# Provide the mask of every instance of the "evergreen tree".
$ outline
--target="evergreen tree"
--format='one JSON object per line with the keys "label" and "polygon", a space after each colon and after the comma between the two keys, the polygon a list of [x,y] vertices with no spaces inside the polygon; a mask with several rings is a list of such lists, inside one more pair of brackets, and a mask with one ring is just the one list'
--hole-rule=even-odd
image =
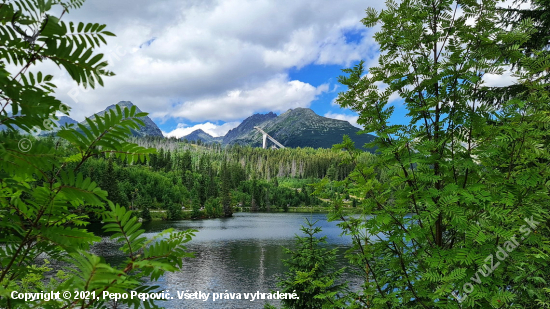
{"label": "evergreen tree", "polygon": [[265,201],[266,209],[269,213],[271,210],[271,204],[269,190],[269,186],[266,186],[265,191]]}
{"label": "evergreen tree", "polygon": [[158,154],[151,154],[149,157],[149,165],[153,171],[155,171],[157,170],[158,162]]}
{"label": "evergreen tree", "polygon": [[323,308],[344,308],[337,304],[339,294],[345,291],[347,284],[338,282],[344,270],[335,267],[337,249],[330,250],[322,246],[327,243],[326,236],[318,238],[316,235],[322,231],[320,227],[315,227],[316,222],[312,223],[306,218],[306,226],[302,226],[301,230],[305,236],[296,236],[296,249],[285,249],[285,252],[291,255],[289,259],[282,261],[288,270],[282,279],[277,285],[282,288],[281,293],[296,293],[300,299],[285,299],[281,301],[284,306],[283,308],[293,309],[312,308],[310,309]]}
{"label": "evergreen tree", "polygon": [[172,158],[170,150],[169,149],[166,153],[166,156],[164,166],[164,170],[165,172],[169,172],[172,168]]}
{"label": "evergreen tree", "polygon": [[187,170],[188,171],[192,171],[192,158],[190,150],[186,150],[183,155],[182,158],[182,173],[185,174]]}
{"label": "evergreen tree", "polygon": [[192,218],[199,218],[200,216],[200,211],[201,207],[200,200],[198,196],[199,195],[195,193],[192,197],[191,205],[192,209]]}
{"label": "evergreen tree", "polygon": [[121,203],[122,201],[120,191],[119,192],[117,177],[115,173],[113,158],[109,157],[107,161],[107,165],[104,171],[101,183],[101,187],[105,189],[108,193],[109,199],[115,203]]}
{"label": "evergreen tree", "polygon": [[222,162],[221,173],[221,193],[224,216],[227,217],[231,217],[233,212],[231,203],[230,190],[230,176],[228,171],[227,164],[225,158]]}
{"label": "evergreen tree", "polygon": [[165,153],[163,148],[160,148],[158,154],[158,158],[156,163],[157,163],[155,167],[155,171],[162,170],[163,170],[166,165],[165,157]]}
{"label": "evergreen tree", "polygon": [[253,174],[252,178],[252,182],[250,184],[250,191],[251,201],[250,203],[251,207],[251,211],[255,212],[259,210],[258,208],[258,204],[256,200],[257,195],[258,191],[257,185],[256,174]]}

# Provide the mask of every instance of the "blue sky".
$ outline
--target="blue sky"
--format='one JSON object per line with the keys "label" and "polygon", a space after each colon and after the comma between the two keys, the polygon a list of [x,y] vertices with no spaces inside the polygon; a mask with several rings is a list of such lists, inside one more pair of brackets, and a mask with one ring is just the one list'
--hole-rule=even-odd
{"label": "blue sky", "polygon": [[56,79],[58,97],[72,108],[70,116],[78,121],[119,101],[130,101],[145,110],[167,136],[181,137],[199,128],[215,136],[223,135],[246,118],[256,113],[274,112],[279,114],[296,107],[309,107],[322,116],[346,120],[355,125],[357,115],[332,103],[343,87],[338,87],[337,77],[342,74],[341,69],[352,66],[361,60],[375,64],[378,48],[372,37],[374,30],[365,28],[360,22],[369,6],[382,7],[380,1],[346,0],[337,1],[327,0],[262,0],[161,0],[153,2],[144,0],[96,0],[86,2],[83,7],[63,17],[65,21],[100,22],[118,36],[108,39],[108,44],[100,49],[116,76],[104,79],[105,86],[88,91],[78,86],[52,64],[41,64],[38,69],[52,72]]}
{"label": "blue sky", "polygon": [[[79,121],[119,101],[131,101],[149,114],[167,136],[181,137],[199,128],[215,136],[223,135],[246,118],[256,113],[274,112],[278,114],[297,107],[309,107],[322,116],[350,121],[354,126],[358,115],[332,103],[337,94],[345,89],[337,84],[337,77],[342,74],[341,69],[349,67],[364,59],[368,68],[377,64],[378,46],[372,37],[376,29],[368,29],[360,23],[368,7],[383,9],[384,2],[371,0],[261,0],[157,0],[97,0],[86,2],[83,7],[63,17],[65,21],[101,23],[118,36],[108,39],[108,44],[100,49],[116,76],[104,79],[105,86],[90,90],[83,89],[51,63],[39,64],[37,69],[55,75],[54,81],[58,87],[55,95],[72,108],[70,116]],[[396,113],[391,119],[393,123],[406,123],[405,112],[400,102],[396,99]]]}
{"label": "blue sky", "polygon": [[[377,64],[379,46],[372,37],[376,30],[367,28],[360,22],[369,6],[379,10],[384,7],[384,2],[371,0],[261,0],[157,0],[95,0],[86,2],[83,7],[63,16],[64,21],[104,23],[117,37],[108,38],[108,44],[99,49],[109,64],[108,68],[117,75],[104,79],[105,86],[90,91],[78,86],[68,75],[51,63],[38,64],[36,69],[55,76],[57,98],[71,107],[70,116],[79,121],[120,101],[131,101],[145,111],[159,126],[166,136],[182,137],[199,128],[215,136],[223,135],[246,118],[256,113],[274,112],[279,114],[296,107],[309,107],[322,116],[345,120],[356,126],[357,114],[333,104],[338,92],[346,90],[336,82],[342,70],[364,60],[367,68]],[[400,100],[392,102],[397,108],[391,119],[392,123],[406,123],[405,111]],[[509,74],[485,77],[489,86],[508,84],[513,80]]]}

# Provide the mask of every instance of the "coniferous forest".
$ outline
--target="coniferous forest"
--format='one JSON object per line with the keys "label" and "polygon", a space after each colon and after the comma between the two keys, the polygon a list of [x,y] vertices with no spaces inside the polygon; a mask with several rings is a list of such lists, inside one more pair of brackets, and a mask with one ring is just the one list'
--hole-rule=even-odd
{"label": "coniferous forest", "polygon": [[[158,151],[142,161],[130,164],[125,160],[103,155],[90,158],[81,167],[84,177],[88,177],[107,191],[110,200],[138,212],[144,221],[153,219],[176,220],[186,218],[211,218],[225,216],[224,201],[228,200],[231,211],[288,211],[298,207],[329,208],[329,199],[338,195],[345,199],[343,184],[334,184],[318,197],[312,195],[315,189],[313,185],[326,177],[335,182],[344,180],[354,168],[354,163],[344,163],[342,154],[329,149],[291,148],[276,150],[237,146],[223,148],[218,144],[206,145],[184,142],[174,139],[151,138],[130,138],[136,144],[148,147],[154,147]],[[54,147],[58,140],[53,136],[36,142],[45,143],[45,147]],[[57,149],[61,153],[71,156],[70,147],[57,145]],[[347,200],[350,207],[356,204],[348,195]],[[368,160],[370,153],[363,153],[363,160]]]}

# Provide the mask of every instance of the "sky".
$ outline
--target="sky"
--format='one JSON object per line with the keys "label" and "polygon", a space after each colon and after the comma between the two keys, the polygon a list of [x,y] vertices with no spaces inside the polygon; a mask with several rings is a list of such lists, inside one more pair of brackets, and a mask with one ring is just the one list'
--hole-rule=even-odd
{"label": "sky", "polygon": [[[104,78],[105,86],[91,90],[78,87],[63,70],[50,63],[39,64],[38,69],[54,74],[57,87],[56,96],[71,108],[70,116],[78,121],[120,101],[131,101],[152,118],[166,136],[182,137],[199,128],[214,136],[221,136],[246,118],[256,113],[274,112],[279,114],[296,107],[312,108],[318,115],[347,121],[356,126],[357,114],[333,103],[339,92],[346,89],[336,81],[342,70],[364,60],[368,67],[377,64],[378,46],[372,37],[376,29],[367,29],[361,22],[368,7],[383,8],[383,1],[368,0],[192,0],[92,0],[62,18],[66,21],[95,22],[108,25],[106,30],[116,33],[116,37],[108,38],[108,44],[100,49],[116,76]],[[397,110],[393,122],[405,122],[404,110],[396,99]],[[498,85],[503,77],[495,77]]]}

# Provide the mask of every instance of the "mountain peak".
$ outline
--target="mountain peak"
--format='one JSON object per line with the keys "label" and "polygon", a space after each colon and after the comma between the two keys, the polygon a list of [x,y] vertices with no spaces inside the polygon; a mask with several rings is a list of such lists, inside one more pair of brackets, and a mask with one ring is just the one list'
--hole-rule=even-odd
{"label": "mountain peak", "polygon": [[211,135],[205,132],[201,129],[200,128],[195,130],[189,134],[181,138],[182,140],[185,139],[189,141],[193,141],[202,140],[202,142],[207,143],[212,143],[216,142],[221,143],[223,139],[223,137],[214,137]]}
{"label": "mountain peak", "polygon": [[116,104],[118,105],[128,107],[134,106],[134,104],[130,101],[121,101]]}
{"label": "mountain peak", "polygon": [[256,114],[246,119],[236,128],[228,132],[224,140],[224,144],[237,144],[257,146],[262,145],[262,134],[254,130],[254,126],[260,127],[271,136],[286,147],[297,147],[330,148],[335,144],[342,142],[343,135],[347,135],[356,143],[357,147],[361,147],[366,143],[371,142],[375,137],[369,134],[359,135],[355,134],[360,130],[346,121],[328,118],[318,115],[309,108],[300,108],[290,109],[278,116],[262,117],[263,115]]}
{"label": "mountain peak", "polygon": [[229,144],[234,142],[239,143],[239,142],[235,140],[240,138],[240,137],[249,133],[253,130],[255,126],[261,126],[265,123],[273,119],[277,118],[277,114],[270,112],[266,114],[255,114],[245,119],[240,125],[233,129],[229,130],[223,139],[223,144]]}
{"label": "mountain peak", "polygon": [[206,132],[199,128],[199,129],[193,131],[191,134],[195,133],[196,134],[201,134],[199,133],[211,135],[207,133]]}
{"label": "mountain peak", "polygon": [[304,114],[314,116],[318,116],[312,109],[308,108],[298,107],[299,108],[289,109],[287,112],[287,113],[292,114]]}
{"label": "mountain peak", "polygon": [[138,112],[142,112],[137,105],[134,104],[130,101],[121,101],[117,103],[112,105],[108,106],[105,110],[115,109],[117,104],[118,105],[123,109],[126,107],[130,109],[132,106],[136,106],[136,111]]}
{"label": "mountain peak", "polygon": [[[163,137],[162,131],[158,127],[148,116],[138,118],[145,123],[145,126],[140,126],[139,130],[132,130],[133,135],[138,136],[156,136]],[[111,105],[106,108],[102,111],[96,114],[98,115],[102,115],[106,112],[112,109],[116,109],[117,105],[124,109],[125,107],[130,108],[135,105],[137,113],[142,112],[137,105],[134,104],[130,101],[121,101],[116,104]],[[86,125],[86,122],[82,122],[82,124]]]}

